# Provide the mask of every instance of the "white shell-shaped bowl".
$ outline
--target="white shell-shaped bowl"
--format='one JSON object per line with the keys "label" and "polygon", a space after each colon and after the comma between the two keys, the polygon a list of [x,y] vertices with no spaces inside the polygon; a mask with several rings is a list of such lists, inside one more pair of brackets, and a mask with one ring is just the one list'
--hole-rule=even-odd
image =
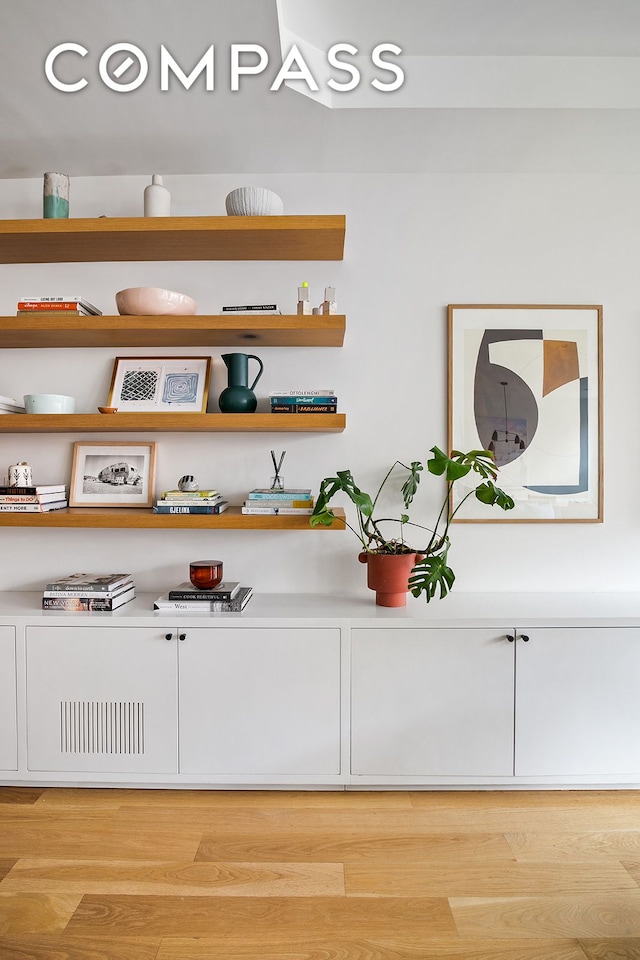
{"label": "white shell-shaped bowl", "polygon": [[227,196],[225,202],[227,214],[231,216],[277,216],[283,214],[284,208],[282,199],[275,192],[259,187],[242,187],[231,191]]}
{"label": "white shell-shaped bowl", "polygon": [[115,294],[116,306],[120,315],[195,315],[197,308],[197,302],[192,298],[183,294],[161,288],[149,287],[137,287],[123,289]]}

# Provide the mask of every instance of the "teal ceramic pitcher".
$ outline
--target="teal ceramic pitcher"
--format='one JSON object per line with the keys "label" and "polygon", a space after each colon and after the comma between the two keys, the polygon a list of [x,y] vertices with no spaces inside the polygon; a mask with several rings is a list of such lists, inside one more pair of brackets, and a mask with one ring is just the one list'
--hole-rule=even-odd
{"label": "teal ceramic pitcher", "polygon": [[[240,353],[221,355],[228,371],[228,385],[222,392],[218,400],[220,410],[225,413],[251,413],[255,411],[257,404],[257,399],[253,391],[263,372],[263,363],[257,356]],[[257,360],[260,370],[249,388],[248,384],[248,362],[251,359]]]}

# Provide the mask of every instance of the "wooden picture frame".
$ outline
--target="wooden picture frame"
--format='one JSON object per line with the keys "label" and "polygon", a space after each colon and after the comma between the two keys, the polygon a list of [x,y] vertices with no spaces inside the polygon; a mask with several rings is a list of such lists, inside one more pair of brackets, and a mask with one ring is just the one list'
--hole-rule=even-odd
{"label": "wooden picture frame", "polygon": [[148,508],[153,507],[156,455],[156,442],[117,442],[109,441],[91,442],[79,441],[74,443],[74,449],[69,498],[69,505],[73,507],[103,507]]}
{"label": "wooden picture frame", "polygon": [[453,304],[448,306],[448,448],[457,450],[488,449],[493,452],[500,471],[496,483],[515,499],[515,508],[507,513],[489,511],[472,496],[461,504],[475,477],[456,483],[454,506],[461,505],[456,522],[601,522],[603,518],[602,387],[602,305],[493,305]]}
{"label": "wooden picture frame", "polygon": [[207,408],[211,363],[211,357],[116,357],[108,398],[107,405],[118,408],[118,412],[172,412],[205,413]]}

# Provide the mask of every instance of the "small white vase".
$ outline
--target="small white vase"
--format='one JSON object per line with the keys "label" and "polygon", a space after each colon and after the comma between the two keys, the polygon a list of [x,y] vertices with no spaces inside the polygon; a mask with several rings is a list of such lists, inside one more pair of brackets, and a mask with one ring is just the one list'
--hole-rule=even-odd
{"label": "small white vase", "polygon": [[170,192],[163,184],[162,176],[153,174],[152,179],[152,183],[145,188],[144,193],[144,217],[150,217],[171,216],[171,196]]}
{"label": "small white vase", "polygon": [[43,198],[43,218],[69,218],[69,176],[66,174],[51,172],[44,173]]}

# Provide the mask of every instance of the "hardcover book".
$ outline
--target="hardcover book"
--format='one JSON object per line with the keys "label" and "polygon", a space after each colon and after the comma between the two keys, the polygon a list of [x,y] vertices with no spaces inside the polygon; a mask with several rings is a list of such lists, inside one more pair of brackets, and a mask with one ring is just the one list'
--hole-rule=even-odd
{"label": "hardcover book", "polygon": [[334,388],[304,389],[290,390],[274,390],[269,392],[269,397],[288,396],[333,396],[337,394]]}
{"label": "hardcover book", "polygon": [[299,499],[310,500],[312,493],[311,488],[285,488],[279,491],[268,488],[255,488],[249,492],[248,499],[252,500],[269,499],[281,500],[284,499]]}
{"label": "hardcover book", "polygon": [[336,395],[315,395],[307,394],[309,395],[274,396],[270,396],[270,403],[272,406],[278,404],[297,404],[301,403],[310,404],[337,404],[338,400]]}
{"label": "hardcover book", "polygon": [[241,587],[234,599],[230,601],[190,601],[170,600],[167,594],[160,596],[153,604],[154,610],[196,613],[227,612],[241,612],[251,598],[253,591],[253,587]]}
{"label": "hardcover book", "polygon": [[222,312],[237,313],[263,313],[280,314],[277,304],[266,304],[262,305],[238,305],[222,306]]}
{"label": "hardcover book", "polygon": [[229,601],[235,598],[241,587],[240,582],[222,581],[214,588],[208,589],[200,589],[195,587],[188,581],[182,583],[177,587],[169,591],[168,598],[172,600],[209,601]]}
{"label": "hardcover book", "polygon": [[114,599],[134,589],[134,585],[133,580],[129,580],[123,585],[112,590],[103,591],[99,590],[95,590],[87,587],[81,587],[77,590],[59,589],[45,589],[43,592],[43,597],[56,597],[70,599]]}
{"label": "hardcover book", "polygon": [[300,508],[307,509],[314,506],[314,498],[304,499],[254,499],[245,499],[243,506],[249,508]]}
{"label": "hardcover book", "polygon": [[156,514],[220,514],[226,511],[229,505],[227,501],[221,501],[217,503],[208,505],[193,504],[165,504],[159,503],[152,508],[152,512]]}
{"label": "hardcover book", "polygon": [[113,598],[103,597],[86,597],[82,598],[60,597],[51,597],[43,596],[42,603],[42,610],[60,610],[81,612],[86,611],[97,611],[110,612],[135,598],[135,588],[131,589],[122,593],[118,596]]}
{"label": "hardcover book", "polygon": [[218,498],[220,495],[216,489],[206,489],[195,491],[184,491],[176,489],[164,491],[161,495],[161,499],[188,499],[211,498]]}
{"label": "hardcover book", "polygon": [[45,590],[74,590],[87,589],[100,592],[113,591],[127,583],[133,582],[132,574],[115,573],[109,574],[75,573],[50,582],[45,585]]}
{"label": "hardcover book", "polygon": [[337,404],[297,404],[271,404],[271,413],[282,414],[299,414],[303,413],[320,414],[324,414],[337,413]]}
{"label": "hardcover book", "polygon": [[257,506],[249,507],[243,506],[241,509],[242,514],[247,515],[311,515],[313,512],[313,508],[266,507]]}
{"label": "hardcover book", "polygon": [[91,313],[97,315],[103,315],[101,311],[85,298],[77,295],[65,297],[22,297],[18,302],[18,309],[55,309],[75,307],[79,306]]}

